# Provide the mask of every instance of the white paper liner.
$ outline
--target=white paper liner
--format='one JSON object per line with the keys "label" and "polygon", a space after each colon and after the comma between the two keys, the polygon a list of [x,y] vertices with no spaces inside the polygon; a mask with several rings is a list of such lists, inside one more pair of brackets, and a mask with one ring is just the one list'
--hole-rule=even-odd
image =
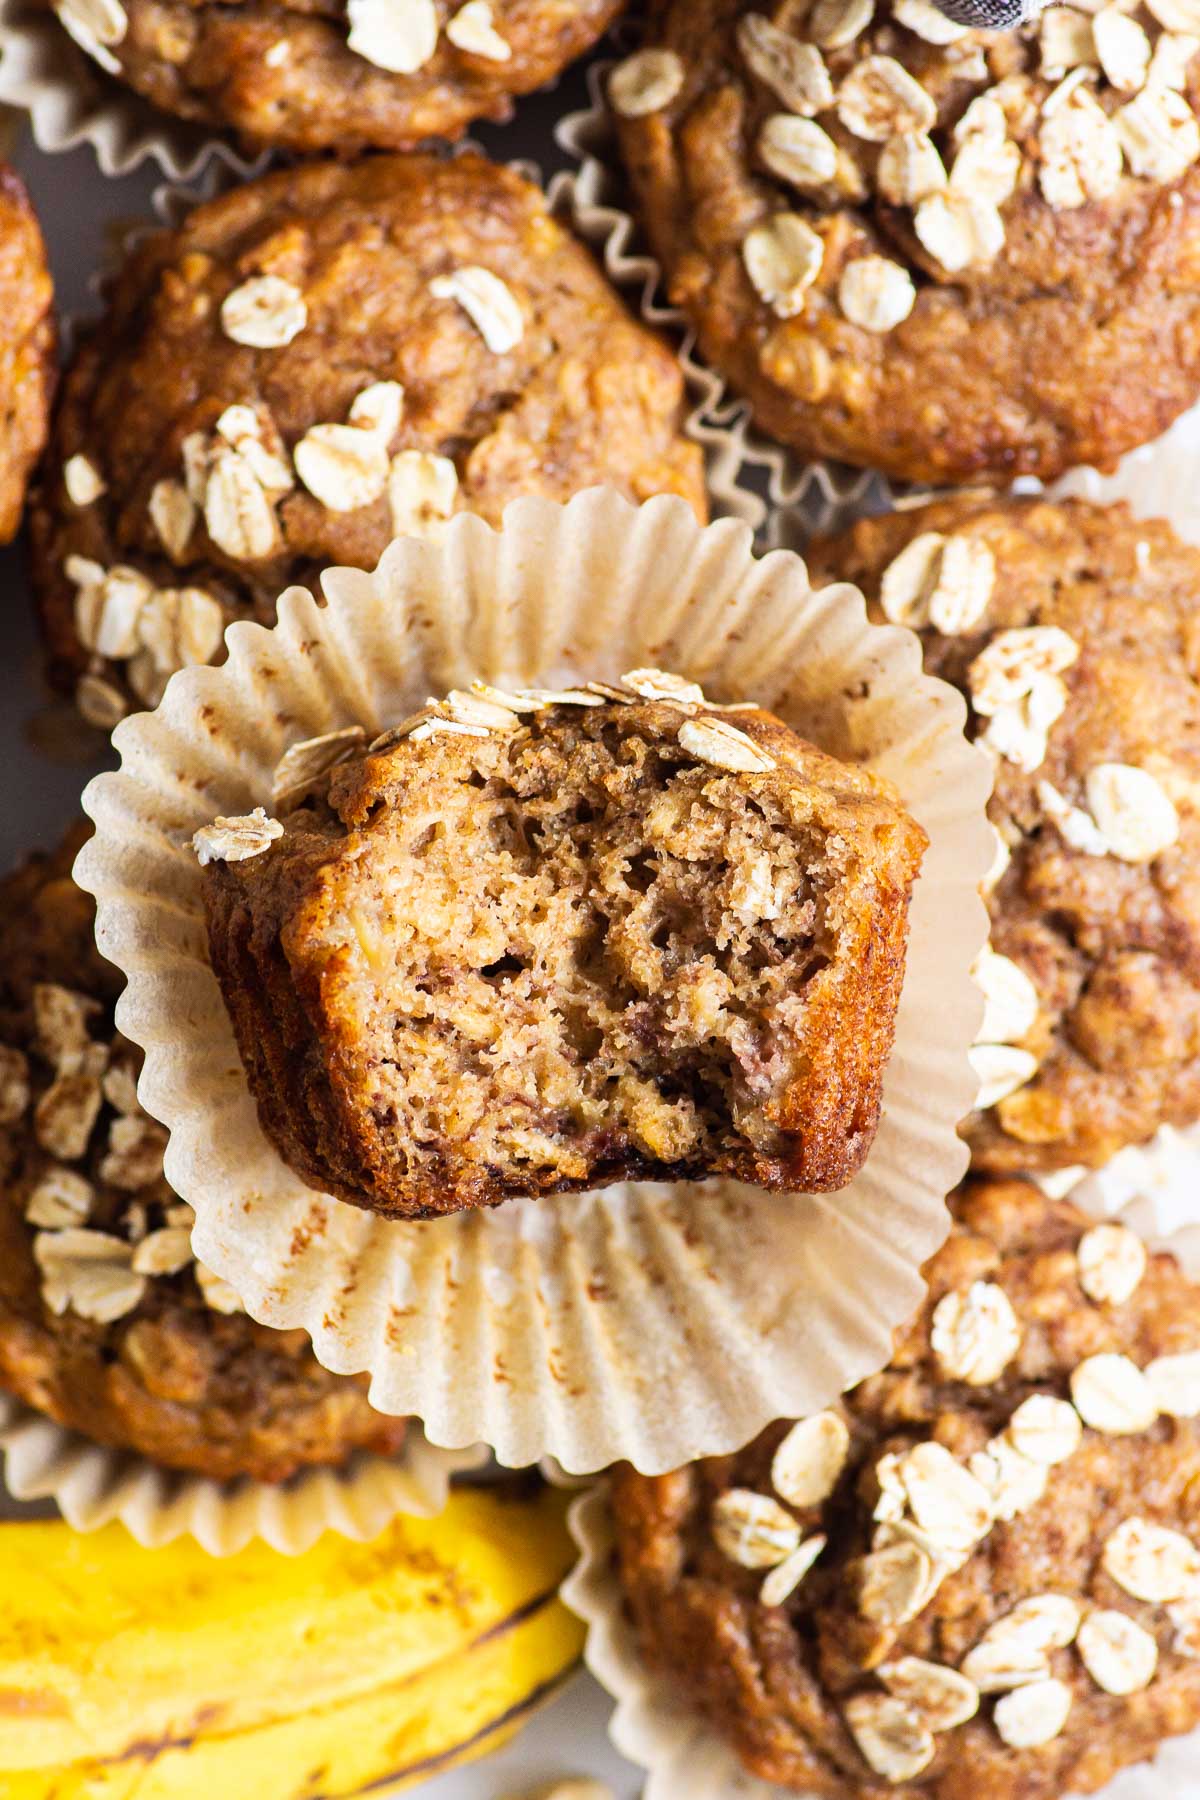
{"label": "white paper liner", "polygon": [[[758,1779],[747,1772],[727,1742],[690,1706],[667,1674],[643,1662],[613,1569],[614,1541],[606,1480],[600,1480],[573,1504],[568,1520],[581,1557],[561,1589],[563,1600],[586,1624],[585,1664],[615,1702],[609,1729],[611,1740],[623,1756],[648,1773],[641,1800],[820,1800]],[[1129,1767],[1098,1792],[1097,1800],[1200,1800],[1200,1735],[1199,1731],[1163,1741],[1153,1761]],[[1154,1249],[1170,1249],[1193,1278],[1200,1278],[1200,1230],[1163,1232],[1142,1204],[1135,1202],[1119,1210],[1122,1221],[1143,1234]]]}
{"label": "white paper liner", "polygon": [[[812,595],[801,561],[783,552],[755,561],[747,527],[729,519],[701,529],[685,501],[663,496],[635,509],[609,489],[591,489],[564,506],[529,498],[512,504],[501,532],[460,514],[439,545],[403,540],[391,546],[375,576],[343,569],[325,575],[326,609],[299,588],[282,597],[275,629],[232,625],[226,665],[177,674],[156,713],[125,720],[114,735],[123,767],[92,782],[83,803],[99,828],[77,863],[76,878],[98,898],[98,942],[130,980],[117,1012],[120,1029],[147,1050],[139,1097],[172,1131],[166,1174],[197,1211],[196,1254],[234,1284],[254,1317],[276,1327],[303,1326],[324,1365],[344,1374],[368,1369],[379,1410],[419,1416],[436,1444],[488,1443],[512,1466],[552,1454],[577,1473],[626,1457],[648,1471],[735,1446],[775,1415],[812,1410],[886,1359],[891,1331],[920,1298],[919,1267],[947,1229],[942,1200],[961,1174],[967,1154],[954,1129],[975,1095],[966,1053],[982,1009],[969,973],[986,925],[976,886],[991,853],[983,817],[989,766],[964,740],[962,698],[919,672],[919,645],[908,631],[867,625],[861,595],[843,586]],[[601,678],[647,662],[679,669],[732,696],[751,695],[837,753],[862,758],[894,780],[932,840],[912,906],[908,967],[879,1133],[863,1173],[839,1195],[765,1195],[727,1182],[675,1188],[635,1184],[417,1224],[388,1222],[304,1188],[262,1137],[208,956],[191,833],[217,813],[238,814],[267,797],[274,763],[287,744],[355,720],[372,732],[435,693],[479,675],[496,681]]]}
{"label": "white paper liner", "polygon": [[223,1482],[164,1468],[130,1452],[109,1448],[64,1428],[7,1395],[0,1395],[0,1456],[7,1493],[19,1501],[53,1500],[70,1526],[85,1533],[119,1521],[143,1547],[155,1548],[189,1534],[214,1556],[231,1556],[257,1537],[284,1554],[301,1554],[328,1530],[361,1542],[375,1538],[399,1513],[432,1518],[444,1509],[452,1475],[481,1466],[487,1456],[482,1447],[453,1452],[432,1446],[413,1423],[399,1453],[392,1459],[360,1452],[344,1469],[310,1469],[274,1486],[245,1479]]}

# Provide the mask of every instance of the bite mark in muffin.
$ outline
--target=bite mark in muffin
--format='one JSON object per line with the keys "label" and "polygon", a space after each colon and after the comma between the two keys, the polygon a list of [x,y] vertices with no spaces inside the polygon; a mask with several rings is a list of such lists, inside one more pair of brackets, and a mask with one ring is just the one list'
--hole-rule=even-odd
{"label": "bite mark in muffin", "polygon": [[275,786],[293,810],[219,821],[197,833],[212,956],[266,1133],[293,1168],[312,1185],[387,1214],[416,1217],[629,1179],[728,1175],[776,1188],[840,1188],[860,1168],[874,1136],[904,965],[908,901],[926,839],[882,781],[821,754],[764,711],[708,703],[698,685],[643,669],[621,679],[558,692],[476,686],[423,709],[363,750],[346,731],[287,753]]}

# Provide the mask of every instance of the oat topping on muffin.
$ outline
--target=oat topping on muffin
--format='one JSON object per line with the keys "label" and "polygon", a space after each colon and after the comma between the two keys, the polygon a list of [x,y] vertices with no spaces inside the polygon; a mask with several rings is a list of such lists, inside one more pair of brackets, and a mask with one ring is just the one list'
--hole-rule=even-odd
{"label": "oat topping on muffin", "polygon": [[245,615],[272,623],[278,593],[337,564],[372,568],[394,535],[434,536],[457,511],[476,511],[497,525],[507,502],[526,492],[562,499],[587,486],[610,481],[632,500],[673,491],[705,515],[701,449],[683,437],[684,381],[671,351],[629,315],[585,250],[549,216],[539,190],[509,171],[469,156],[384,158],[279,171],[196,208],[183,225],[142,242],[114,282],[107,315],[81,347],[67,376],[52,450],[33,509],[34,572],[54,683],[74,693],[90,722],[108,730],[133,705],[156,705],[172,672],[220,656],[226,624]]}
{"label": "oat topping on muffin", "polygon": [[112,1010],[120,979],[94,948],[92,902],[70,881],[71,862],[86,833],[81,826],[50,857],[35,857],[3,883],[0,982],[0,1385],[67,1426],[170,1465],[226,1479],[243,1473],[274,1481],[309,1463],[341,1463],[357,1448],[393,1449],[403,1436],[404,1423],[374,1413],[358,1385],[319,1368],[302,1333],[273,1333],[248,1319],[234,1290],[191,1254],[192,1209],[173,1194],[162,1172],[167,1133],[142,1111],[136,1096],[140,1054],[114,1030]]}
{"label": "oat topping on muffin", "polygon": [[1200,555],[1161,522],[1135,520],[1123,507],[960,499],[861,524],[813,551],[814,578],[857,582],[881,615],[920,630],[928,670],[954,682],[968,701],[970,733],[995,761],[995,789],[988,808],[999,852],[987,885],[992,941],[975,968],[987,1004],[973,1059],[982,1089],[966,1128],[975,1166],[996,1172],[1101,1165],[1124,1145],[1147,1140],[1161,1124],[1187,1125],[1200,1117],[1200,818],[1195,807],[1200,764]]}
{"label": "oat topping on muffin", "polygon": [[624,0],[506,0],[503,9],[487,0],[340,0],[317,11],[296,1],[246,0],[232,8],[204,0],[48,0],[68,34],[101,67],[171,114],[203,124],[234,129],[249,143],[307,150],[405,149],[432,137],[458,138],[475,119],[507,120],[515,97],[545,85],[596,41],[620,10]]}
{"label": "oat topping on muffin", "polygon": [[350,729],[290,747],[275,775],[273,803],[281,812],[220,820],[196,833],[212,956],[266,1135],[310,1184],[385,1214],[416,1217],[639,1177],[664,1179],[726,1174],[770,1187],[839,1188],[860,1168],[874,1135],[904,967],[908,901],[925,840],[885,782],[824,756],[756,706],[710,702],[696,682],[648,667],[562,691],[476,684],[429,703],[366,744]]}
{"label": "oat topping on muffin", "polygon": [[[1200,1522],[1193,1499],[1200,1468],[1200,1297],[1170,1256],[1150,1256],[1123,1226],[1096,1227],[1069,1204],[1048,1202],[1030,1184],[990,1180],[959,1191],[952,1237],[927,1267],[931,1295],[921,1313],[897,1341],[890,1366],[815,1419],[773,1427],[745,1451],[653,1479],[618,1470],[611,1495],[621,1581],[645,1654],[689,1696],[759,1777],[828,1800],[894,1792],[956,1800],[975,1794],[1088,1792],[1200,1720],[1200,1679],[1194,1623],[1200,1587]],[[1091,1297],[1084,1276],[1102,1229],[1111,1255],[1142,1271],[1113,1299]],[[1164,1365],[1190,1371],[1172,1409],[1126,1404],[1136,1386],[1160,1384]]]}
{"label": "oat topping on muffin", "polygon": [[1200,241],[1200,18],[1164,0],[1050,8],[1016,30],[976,31],[947,19],[930,0],[773,0],[702,0],[652,0],[646,46],[615,70],[608,95],[643,219],[676,301],[690,314],[709,359],[749,399],[764,427],[805,454],[837,457],[913,480],[1052,475],[1076,461],[1104,464],[1163,429],[1200,392],[1200,312],[1191,275]]}

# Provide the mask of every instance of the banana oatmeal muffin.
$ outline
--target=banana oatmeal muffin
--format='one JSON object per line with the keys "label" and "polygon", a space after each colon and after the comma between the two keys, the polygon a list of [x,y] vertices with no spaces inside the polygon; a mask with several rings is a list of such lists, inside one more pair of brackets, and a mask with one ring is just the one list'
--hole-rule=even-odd
{"label": "banana oatmeal muffin", "polygon": [[979,31],[952,22],[929,0],[651,0],[646,47],[614,72],[608,94],[641,216],[675,302],[689,315],[707,358],[749,402],[762,428],[806,457],[831,457],[921,482],[1053,475],[1078,462],[1110,467],[1124,451],[1155,436],[1200,395],[1200,15],[1188,0],[1053,5],[1018,30]]}
{"label": "banana oatmeal muffin", "polygon": [[69,871],[88,830],[82,821],[51,855],[35,855],[0,885],[0,1386],[60,1423],[93,1439],[217,1479],[281,1480],[307,1464],[341,1464],[359,1447],[385,1453],[399,1448],[406,1425],[374,1411],[357,1382],[328,1373],[315,1361],[305,1333],[272,1331],[251,1321],[226,1283],[193,1260],[189,1245],[192,1212],[168,1189],[161,1166],[166,1133],[140,1110],[135,1093],[141,1055],[113,1029],[113,1008],[121,978],[94,948],[92,900],[73,883]]}
{"label": "banana oatmeal muffin", "polygon": [[1071,1205],[1050,1203],[1025,1181],[991,1179],[959,1191],[952,1236],[927,1266],[930,1296],[914,1323],[898,1336],[890,1367],[801,1425],[776,1424],[744,1451],[650,1479],[623,1468],[613,1478],[612,1501],[621,1587],[645,1655],[760,1777],[821,1800],[1042,1800],[1099,1789],[1121,1768],[1151,1756],[1163,1739],[1200,1725],[1200,1291],[1167,1255],[1148,1256],[1140,1238],[1118,1223],[1094,1224]]}
{"label": "banana oatmeal muffin", "polygon": [[839,1189],[859,1170],[874,1137],[904,969],[909,896],[927,840],[886,783],[820,753],[763,710],[707,702],[698,686],[658,670],[571,690],[457,690],[364,747],[352,730],[290,750],[276,775],[277,811],[217,822],[196,834],[212,957],[266,1135],[305,1182],[383,1214],[413,1218],[635,1179],[735,1177],[770,1188]]}
{"label": "banana oatmeal muffin", "polygon": [[459,509],[499,522],[506,503],[524,493],[559,499],[605,481],[636,502],[660,491],[681,494],[705,517],[702,451],[681,435],[686,400],[680,366],[667,346],[631,317],[586,250],[549,215],[540,191],[513,172],[467,154],[453,159],[387,157],[284,169],[196,208],[180,227],[144,239],[115,280],[106,314],[80,348],[65,381],[51,451],[32,511],[34,570],[53,679],[95,724],[110,728],[131,705],[156,703],[173,670],[220,655],[224,626],[242,616],[273,623],[276,596],[291,583],[313,584],[331,564],[373,568],[393,535],[435,533]]}
{"label": "banana oatmeal muffin", "polygon": [[549,83],[598,39],[623,7],[624,0],[429,0],[239,0],[234,6],[214,0],[47,0],[74,41],[104,69],[169,113],[209,126],[234,129],[248,146],[347,152],[366,147],[402,150],[430,137],[457,138],[476,120],[510,118],[513,99]]}
{"label": "banana oatmeal muffin", "polygon": [[1147,1140],[1161,1124],[1185,1125],[1200,1118],[1200,553],[1181,541],[1165,522],[1136,520],[1124,506],[1100,507],[1077,501],[981,501],[962,498],[860,523],[842,537],[811,548],[813,581],[850,580],[861,586],[875,615],[918,628],[928,670],[959,687],[969,704],[969,732],[995,759],[995,784],[988,814],[997,833],[997,857],[987,884],[992,944],[976,970],[988,1003],[974,1060],[983,1085],[978,1108],[965,1123],[974,1166],[998,1173],[1102,1164],[1124,1145]]}
{"label": "banana oatmeal muffin", "polygon": [[0,164],[0,463],[0,545],[13,539],[21,521],[27,482],[45,443],[55,378],[54,357],[56,342],[52,284],[40,229],[24,186],[12,169]]}

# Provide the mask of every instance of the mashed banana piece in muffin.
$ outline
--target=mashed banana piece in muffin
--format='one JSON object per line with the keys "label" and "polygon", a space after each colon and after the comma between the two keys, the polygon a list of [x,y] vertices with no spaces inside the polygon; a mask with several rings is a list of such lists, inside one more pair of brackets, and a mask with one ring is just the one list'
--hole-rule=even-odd
{"label": "mashed banana piece in muffin", "polygon": [[342,733],[327,754],[345,759],[304,793],[322,749],[291,751],[278,779],[282,816],[223,820],[197,834],[212,957],[267,1136],[306,1182],[386,1215],[418,1217],[633,1178],[737,1177],[771,1188],[834,1189],[861,1166],[874,1136],[904,967],[908,902],[926,840],[886,783],[818,752],[765,711],[709,704],[696,684],[644,669],[607,684],[554,693],[477,689],[429,706],[364,751]]}
{"label": "mashed banana piece in muffin", "polygon": [[1124,1225],[1094,1222],[1021,1181],[987,1180],[955,1195],[953,1235],[927,1266],[928,1302],[896,1342],[890,1366],[811,1420],[774,1425],[746,1450],[651,1479],[622,1468],[613,1478],[612,1505],[620,1583],[645,1654],[763,1779],[823,1800],[1040,1800],[1102,1788],[1117,1771],[1200,1722],[1200,1292],[1169,1255],[1151,1254]]}
{"label": "mashed banana piece in muffin", "polygon": [[320,1367],[303,1332],[275,1332],[250,1320],[230,1286],[194,1260],[190,1248],[191,1208],[180,1202],[162,1175],[166,1132],[140,1109],[135,1092],[141,1054],[112,1027],[120,976],[94,947],[94,904],[69,875],[87,830],[81,822],[51,854],[34,856],[0,885],[0,1386],[66,1427],[169,1466],[223,1480],[244,1476],[278,1482],[307,1465],[338,1465],[363,1448],[385,1453],[400,1448],[406,1422],[374,1412],[361,1385]]}

